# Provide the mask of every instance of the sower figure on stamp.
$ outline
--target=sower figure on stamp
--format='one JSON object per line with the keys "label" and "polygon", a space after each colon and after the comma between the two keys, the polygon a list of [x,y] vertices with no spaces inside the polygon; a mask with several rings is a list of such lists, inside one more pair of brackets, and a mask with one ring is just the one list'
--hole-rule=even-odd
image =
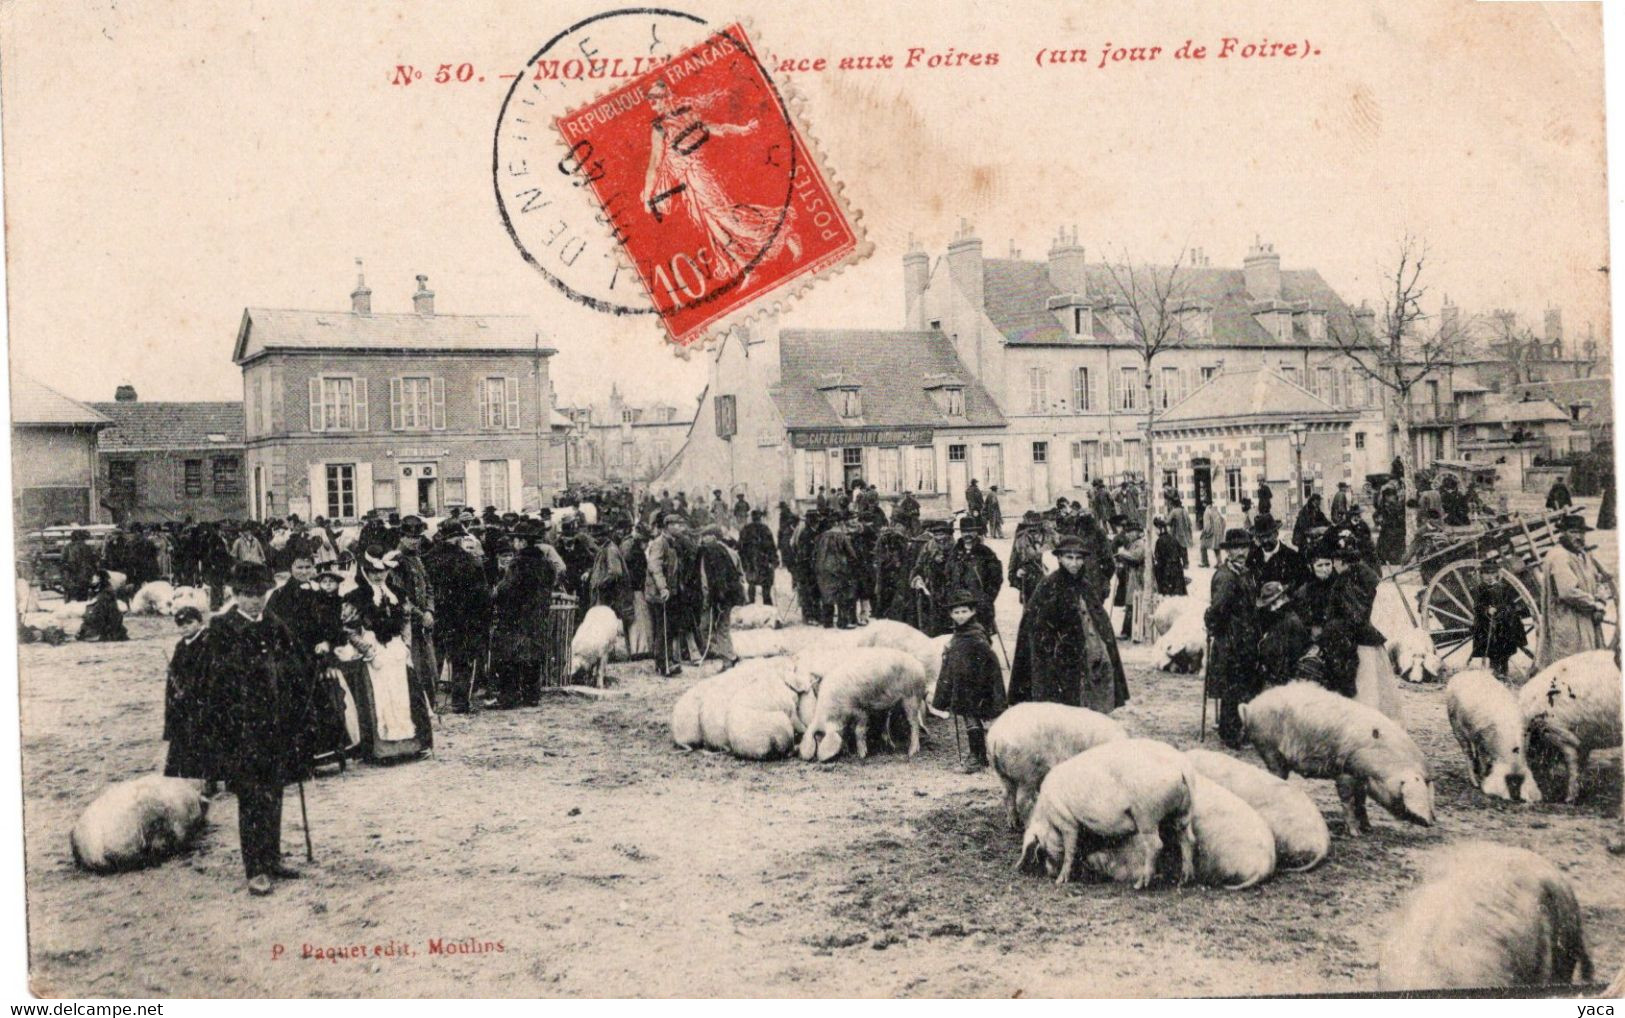
{"label": "sower figure on stamp", "polygon": [[300,873],[282,863],[281,828],[283,790],[287,784],[302,780],[309,772],[309,741],[314,723],[311,678],[304,656],[287,627],[264,611],[273,576],[264,564],[246,560],[234,567],[230,581],[236,596],[236,607],[211,621],[206,637],[206,686],[202,692],[195,750],[180,776],[224,780],[238,801],[240,847],[251,894],[271,894],[271,878],[295,879]]}

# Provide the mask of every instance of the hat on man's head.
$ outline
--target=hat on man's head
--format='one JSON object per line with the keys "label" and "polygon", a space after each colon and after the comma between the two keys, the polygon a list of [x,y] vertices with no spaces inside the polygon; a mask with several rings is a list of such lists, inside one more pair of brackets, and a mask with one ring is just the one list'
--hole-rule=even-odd
{"label": "hat on man's head", "polygon": [[1564,517],[1559,524],[1559,529],[1565,533],[1588,533],[1592,528],[1586,524],[1582,516],[1574,514]]}
{"label": "hat on man's head", "polygon": [[1064,535],[1057,542],[1054,548],[1054,553],[1058,556],[1065,554],[1086,555],[1086,547],[1082,539],[1075,535]]}
{"label": "hat on man's head", "polygon": [[1255,516],[1252,525],[1252,532],[1257,537],[1268,537],[1277,534],[1280,528],[1279,522],[1270,513],[1262,512]]}
{"label": "hat on man's head", "polygon": [[1116,528],[1122,528],[1128,521],[1128,517],[1123,514],[1119,513],[1111,516],[1108,521],[1110,525]]}
{"label": "hat on man's head", "polygon": [[1221,549],[1232,550],[1247,548],[1252,545],[1252,535],[1244,528],[1228,528],[1225,533],[1224,537],[1220,544]]}
{"label": "hat on man's head", "polygon": [[1263,586],[1255,602],[1255,606],[1261,608],[1269,606],[1279,599],[1283,599],[1288,595],[1285,587],[1280,581],[1268,581]]}
{"label": "hat on man's head", "polygon": [[981,604],[981,598],[968,590],[960,589],[949,594],[942,606],[946,611],[959,607],[979,608]]}
{"label": "hat on man's head", "polygon": [[439,527],[436,536],[441,539],[448,541],[466,534],[466,529],[460,521],[454,520],[448,520]]}
{"label": "hat on man's head", "polygon": [[230,585],[236,594],[251,596],[260,596],[275,586],[273,575],[266,565],[257,562],[243,561],[234,566],[230,575]]}
{"label": "hat on man's head", "polygon": [[427,526],[421,518],[415,515],[409,515],[401,519],[400,525],[401,535],[405,537],[416,537],[421,536],[427,531]]}
{"label": "hat on man's head", "polygon": [[960,536],[974,535],[979,536],[985,535],[986,531],[985,524],[976,519],[966,518],[960,521],[959,530]]}
{"label": "hat on man's head", "polygon": [[953,525],[951,521],[945,520],[931,520],[924,525],[924,529],[928,532],[934,534],[942,534],[951,535],[953,530]]}

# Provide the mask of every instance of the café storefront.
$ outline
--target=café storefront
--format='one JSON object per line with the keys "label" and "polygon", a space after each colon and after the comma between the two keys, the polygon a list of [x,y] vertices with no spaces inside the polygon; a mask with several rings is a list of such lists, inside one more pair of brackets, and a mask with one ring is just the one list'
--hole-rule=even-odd
{"label": "caf\u00e9 storefront", "polygon": [[813,504],[820,489],[831,491],[859,482],[875,484],[883,500],[893,501],[906,491],[914,494],[926,514],[945,514],[959,507],[970,475],[970,449],[978,439],[997,439],[1002,433],[997,429],[936,429],[929,427],[857,427],[849,428],[790,429],[789,436],[792,448],[796,508],[800,511]]}

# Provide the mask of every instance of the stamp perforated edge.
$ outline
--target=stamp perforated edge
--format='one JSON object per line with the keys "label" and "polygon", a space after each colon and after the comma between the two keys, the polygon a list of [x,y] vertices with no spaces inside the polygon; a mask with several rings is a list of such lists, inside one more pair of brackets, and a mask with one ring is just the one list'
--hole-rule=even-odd
{"label": "stamp perforated edge", "polygon": [[[654,315],[665,344],[675,356],[685,361],[698,352],[713,353],[732,330],[764,317],[784,314],[800,296],[814,286],[869,258],[875,246],[868,240],[861,211],[853,207],[846,194],[844,182],[834,175],[822,146],[806,117],[807,101],[791,81],[775,74],[761,56],[763,48],[759,31],[751,18],[741,16],[719,20],[717,27],[707,24],[707,38],[724,30],[728,25],[738,25],[743,31],[761,71],[777,93],[804,148],[853,235],[853,248],[844,256],[817,270],[782,282],[704,325],[700,334],[685,344],[677,342],[661,314]],[[617,264],[644,285],[643,278],[609,223],[611,217],[592,188],[582,189],[600,214],[596,218],[605,228],[602,234],[616,252]],[[572,151],[555,119],[552,134],[562,158],[567,158]],[[613,83],[581,103],[589,106],[625,86]],[[699,40],[681,49],[691,49]]]}

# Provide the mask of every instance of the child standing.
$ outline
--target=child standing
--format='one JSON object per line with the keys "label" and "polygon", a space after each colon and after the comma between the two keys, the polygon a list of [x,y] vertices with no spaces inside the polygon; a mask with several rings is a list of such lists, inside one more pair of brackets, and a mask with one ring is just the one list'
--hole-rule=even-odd
{"label": "child standing", "polygon": [[997,717],[1005,707],[1004,680],[999,662],[991,648],[986,631],[975,618],[981,599],[967,591],[955,591],[944,604],[954,627],[952,638],[943,655],[941,669],[932,707],[954,714],[956,727],[963,720],[967,733],[968,757],[959,761],[960,773],[974,773],[988,766],[984,723]]}
{"label": "child standing", "polygon": [[[168,776],[190,776],[197,773],[204,740],[210,735],[198,718],[207,680],[207,644],[204,638],[205,628],[201,612],[196,607],[186,606],[175,611],[175,622],[181,634],[173,652],[167,675],[163,735],[168,744],[164,774]],[[205,793],[213,795],[217,782],[210,781]]]}
{"label": "child standing", "polygon": [[1507,681],[1509,660],[1518,652],[1528,653],[1525,625],[1526,611],[1522,601],[1512,586],[1501,574],[1502,561],[1499,553],[1492,550],[1482,559],[1479,570],[1480,584],[1475,592],[1471,656],[1486,659],[1496,677]]}

